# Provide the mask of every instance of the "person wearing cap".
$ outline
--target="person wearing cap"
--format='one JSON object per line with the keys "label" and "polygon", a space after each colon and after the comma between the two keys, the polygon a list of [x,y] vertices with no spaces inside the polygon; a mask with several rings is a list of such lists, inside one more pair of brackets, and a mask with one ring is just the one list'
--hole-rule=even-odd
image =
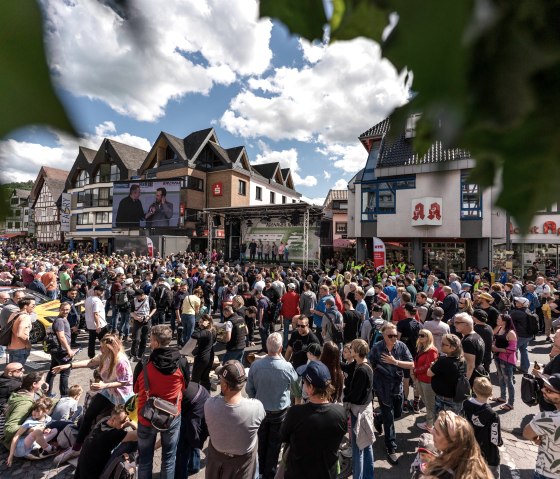
{"label": "person wearing cap", "polygon": [[85,316],[86,328],[89,332],[88,349],[88,356],[91,360],[95,355],[95,344],[97,339],[100,341],[107,332],[107,322],[105,318],[105,307],[101,299],[105,292],[105,288],[100,285],[96,285],[93,289],[93,294],[87,298],[85,302]]}
{"label": "person wearing cap", "polygon": [[492,362],[492,350],[494,339],[494,330],[487,323],[488,317],[485,311],[481,309],[475,309],[472,314],[474,327],[474,331],[481,337],[484,342],[484,355],[483,364],[485,369],[489,374],[490,370],[490,366]]}
{"label": "person wearing cap", "polygon": [[468,299],[472,299],[470,292],[471,288],[471,284],[470,284],[466,282],[462,284],[458,296],[460,299],[464,298]]}
{"label": "person wearing cap", "polygon": [[243,397],[242,391],[247,379],[245,370],[240,362],[236,360],[231,360],[216,369],[215,373],[219,379],[221,395],[208,398],[204,406],[204,412],[210,439],[208,447],[205,475],[206,479],[213,479],[219,477],[227,478],[254,479],[257,470],[258,436],[258,430],[266,414],[263,404],[259,400]]}
{"label": "person wearing cap", "polygon": [[510,315],[514,324],[517,336],[517,348],[519,353],[520,363],[520,369],[525,373],[527,373],[530,367],[530,362],[527,348],[533,337],[530,328],[530,313],[529,309],[530,300],[522,296],[513,298],[513,309],[510,311]]}
{"label": "person wearing cap", "polygon": [[327,366],[318,361],[313,361],[298,369],[298,374],[303,377],[303,385],[304,391],[309,399],[307,403],[291,407],[288,411],[280,432],[283,443],[288,443],[287,452],[284,457],[285,466],[284,479],[335,479],[337,475],[338,450],[343,437],[347,430],[347,418],[343,405],[328,402],[335,388],[331,385],[331,377]]}
{"label": "person wearing cap", "polygon": [[280,428],[291,402],[291,390],[298,398],[299,378],[293,366],[282,357],[282,335],[276,331],[267,338],[267,356],[251,365],[249,372],[246,390],[248,397],[257,399],[261,401],[266,411],[266,415],[259,428],[258,439],[259,474],[265,479],[274,479],[281,447]]}
{"label": "person wearing cap", "polygon": [[560,445],[558,441],[558,430],[560,430],[560,374],[557,373],[552,375],[540,375],[544,385],[542,392],[544,398],[554,406],[554,410],[542,412],[535,415],[529,424],[527,424],[523,430],[523,437],[528,440],[532,441],[539,446],[536,463],[535,479],[560,478],[560,461],[557,460],[560,456]]}
{"label": "person wearing cap", "polygon": [[390,304],[390,300],[387,294],[383,292],[379,292],[377,295],[377,303],[381,306],[382,310],[382,316],[385,321],[390,322],[392,319],[392,308]]}
{"label": "person wearing cap", "polygon": [[477,309],[483,310],[487,315],[487,323],[490,328],[493,329],[497,326],[497,320],[499,313],[497,309],[493,307],[494,298],[489,292],[483,292],[478,295],[478,304]]}

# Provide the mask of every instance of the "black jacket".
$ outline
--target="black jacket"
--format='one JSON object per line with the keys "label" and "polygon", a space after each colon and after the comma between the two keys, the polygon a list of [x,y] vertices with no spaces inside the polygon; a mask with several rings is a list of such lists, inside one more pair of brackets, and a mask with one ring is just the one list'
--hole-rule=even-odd
{"label": "black jacket", "polygon": [[514,324],[516,332],[518,337],[523,338],[529,338],[533,336],[528,332],[529,320],[528,314],[525,309],[514,308],[510,311],[510,315]]}
{"label": "black jacket", "polygon": [[483,456],[491,467],[500,465],[500,456],[498,447],[502,445],[500,421],[498,414],[487,404],[478,405],[470,400],[466,400],[463,404],[465,418],[470,422],[473,427],[475,433],[475,437],[480,447]]}
{"label": "black jacket", "polygon": [[22,380],[17,378],[4,376],[3,373],[0,377],[0,412],[6,403],[7,404],[10,394],[16,390],[21,388]]}

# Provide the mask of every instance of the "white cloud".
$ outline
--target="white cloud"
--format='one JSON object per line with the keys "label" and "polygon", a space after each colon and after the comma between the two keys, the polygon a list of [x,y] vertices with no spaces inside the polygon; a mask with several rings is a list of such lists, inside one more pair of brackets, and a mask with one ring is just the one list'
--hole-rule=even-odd
{"label": "white cloud", "polygon": [[142,0],[132,2],[143,25],[143,39],[137,44],[125,22],[100,1],[66,2],[42,0],[48,22],[47,35],[50,63],[60,85],[75,95],[98,99],[106,103],[117,112],[141,120],[152,121],[162,116],[169,101],[191,93],[208,94],[215,84],[230,85],[238,76],[261,75],[268,67],[273,56],[269,46],[272,24],[268,19],[258,20],[258,2],[254,0],[166,0],[164,9],[161,2]]}
{"label": "white cloud", "polygon": [[335,168],[341,169],[348,173],[356,173],[365,166],[368,155],[362,144],[356,140],[353,144],[341,144],[337,143],[329,144],[325,144],[325,146],[316,148],[317,152],[327,157],[332,163]]}
{"label": "white cloud", "polygon": [[302,194],[301,200],[307,203],[314,205],[321,206],[323,205],[326,198],[327,197],[322,197],[310,198],[303,195]]}
{"label": "white cloud", "polygon": [[355,144],[359,134],[382,119],[395,107],[404,103],[408,94],[408,86],[390,63],[381,57],[379,45],[365,38],[358,38],[351,41],[339,41],[325,47],[300,43],[305,59],[313,64],[307,64],[301,69],[284,67],[275,69],[270,75],[249,80],[247,88],[234,97],[220,121],[222,126],[232,133],[248,138],[263,136],[276,140],[287,139],[305,141],[319,141],[325,144]]}
{"label": "white cloud", "polygon": [[53,131],[51,132],[55,139],[55,146],[46,146],[36,143],[11,139],[0,141],[0,164],[2,164],[2,181],[20,181],[35,180],[41,167],[45,165],[66,170],[70,170],[78,154],[78,147],[83,146],[97,150],[105,137],[110,138],[128,145],[148,151],[152,146],[147,139],[126,133],[117,134],[116,126],[112,121],[106,121],[96,126],[93,134],[86,134],[84,138],[78,139]]}
{"label": "white cloud", "polygon": [[335,183],[332,188],[334,190],[346,190],[348,186],[348,181],[342,178],[338,180]]}
{"label": "white cloud", "polygon": [[312,43],[305,39],[301,38],[299,40],[299,46],[302,51],[303,56],[306,61],[313,64],[318,62],[324,55],[327,48],[324,44]]}
{"label": "white cloud", "polygon": [[303,177],[299,174],[300,168],[298,161],[298,152],[294,147],[287,150],[277,151],[271,151],[267,144],[260,140],[257,142],[262,152],[263,153],[258,154],[252,163],[257,164],[276,162],[280,163],[281,168],[290,168],[295,187],[296,186],[302,186],[311,187],[317,185],[317,178],[310,175]]}
{"label": "white cloud", "polygon": [[331,178],[331,173],[326,170],[324,170],[323,173],[324,179],[326,179],[327,180]]}

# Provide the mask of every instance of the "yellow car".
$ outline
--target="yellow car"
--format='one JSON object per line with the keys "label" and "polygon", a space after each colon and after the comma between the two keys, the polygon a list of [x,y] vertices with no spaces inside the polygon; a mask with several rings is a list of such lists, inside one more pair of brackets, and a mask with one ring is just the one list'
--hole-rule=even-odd
{"label": "yellow car", "polygon": [[30,342],[34,344],[42,342],[45,337],[47,332],[58,315],[61,301],[48,298],[35,291],[26,288],[9,286],[7,287],[0,287],[0,291],[11,293],[17,290],[24,290],[26,295],[34,297],[36,301],[36,306],[34,310],[34,316],[36,316],[32,324],[32,329],[30,333]]}

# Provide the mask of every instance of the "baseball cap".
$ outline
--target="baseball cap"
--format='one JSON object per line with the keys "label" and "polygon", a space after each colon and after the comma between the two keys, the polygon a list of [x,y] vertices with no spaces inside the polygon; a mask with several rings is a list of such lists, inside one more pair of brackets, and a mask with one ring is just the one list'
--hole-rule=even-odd
{"label": "baseball cap", "polygon": [[378,299],[383,301],[385,302],[389,302],[389,299],[386,293],[382,292],[380,292],[377,296]]}
{"label": "baseball cap", "polygon": [[305,350],[310,353],[314,356],[316,357],[320,357],[322,353],[322,349],[320,345],[316,343],[310,343]]}
{"label": "baseball cap", "polygon": [[312,385],[316,387],[325,387],[327,382],[331,380],[331,376],[329,371],[326,365],[319,361],[311,361],[307,364],[302,366],[297,369],[297,373],[301,376],[308,382]]}
{"label": "baseball cap", "polygon": [[215,372],[217,376],[221,378],[228,383],[232,385],[237,385],[241,384],[247,380],[247,378],[244,367],[239,361],[235,360],[227,360],[223,365],[216,368]]}
{"label": "baseball cap", "polygon": [[289,289],[295,290],[295,284],[293,283],[289,283],[287,286],[288,290]]}
{"label": "baseball cap", "polygon": [[540,376],[542,379],[545,385],[546,386],[551,389],[555,392],[560,393],[560,373],[554,373],[556,374],[549,375],[541,374]]}
{"label": "baseball cap", "polygon": [[514,297],[514,302],[522,304],[524,307],[528,307],[530,303],[529,299],[524,297]]}
{"label": "baseball cap", "polygon": [[131,278],[127,278],[124,282],[125,285],[129,285],[133,284],[134,280]]}

